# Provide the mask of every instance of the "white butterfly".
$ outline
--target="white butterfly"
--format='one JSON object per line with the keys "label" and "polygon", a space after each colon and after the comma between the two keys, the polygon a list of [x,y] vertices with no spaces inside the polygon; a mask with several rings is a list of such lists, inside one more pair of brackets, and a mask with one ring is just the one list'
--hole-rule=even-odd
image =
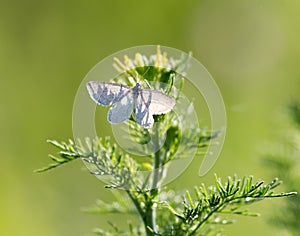
{"label": "white butterfly", "polygon": [[133,111],[134,110],[135,119],[138,124],[146,128],[152,128],[154,121],[152,115],[164,114],[172,110],[175,104],[175,100],[169,96],[159,91],[151,89],[142,89],[140,84],[138,83],[133,87],[126,86],[121,84],[102,82],[91,81],[87,83],[87,88],[90,95],[93,100],[98,104],[105,106],[113,106],[109,109],[108,116],[108,121],[113,124],[121,123],[128,119]]}

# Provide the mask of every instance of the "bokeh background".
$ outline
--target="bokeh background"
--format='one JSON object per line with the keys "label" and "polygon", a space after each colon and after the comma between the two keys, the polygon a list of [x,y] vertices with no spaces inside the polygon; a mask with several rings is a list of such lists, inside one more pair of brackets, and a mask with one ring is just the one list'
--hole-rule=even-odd
{"label": "bokeh background", "polygon": [[[212,183],[214,172],[224,178],[229,175],[236,174],[240,176],[252,175],[257,179],[270,180],[274,177],[260,161],[260,150],[266,141],[270,140],[277,131],[278,121],[286,102],[298,93],[300,81],[300,13],[300,2],[296,0],[237,0],[219,1],[215,0],[157,1],[105,1],[101,0],[75,1],[0,0],[0,102],[1,106],[0,131],[1,170],[0,175],[0,235],[41,235],[45,236],[88,235],[93,227],[107,227],[106,219],[116,222],[124,221],[124,217],[90,215],[82,212],[80,207],[92,205],[97,197],[109,202],[112,196],[109,190],[104,189],[101,182],[87,172],[80,161],[44,174],[34,174],[33,170],[49,163],[47,154],[57,151],[46,143],[47,139],[67,140],[72,137],[72,112],[73,100],[79,85],[86,74],[94,65],[107,56],[122,49],[139,45],[158,44],[176,48],[187,52],[192,51],[195,58],[202,62],[213,76],[221,91],[226,106],[228,122],[226,142],[222,153],[213,169],[205,177],[198,177],[198,165],[189,168],[177,181],[168,186],[176,190],[191,189],[193,185],[204,182],[208,185]],[[277,230],[267,223],[268,216],[272,215],[272,209],[282,203],[280,199],[260,202],[249,209],[262,213],[261,218],[235,217],[238,223],[225,227],[225,235],[273,235]]]}

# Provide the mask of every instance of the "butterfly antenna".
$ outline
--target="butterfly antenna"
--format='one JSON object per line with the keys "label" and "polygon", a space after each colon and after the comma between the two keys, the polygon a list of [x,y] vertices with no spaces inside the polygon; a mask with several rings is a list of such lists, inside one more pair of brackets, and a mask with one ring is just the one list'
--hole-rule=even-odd
{"label": "butterfly antenna", "polygon": [[138,78],[140,77],[144,79],[143,80],[147,85],[150,89],[151,87],[147,79],[144,77],[150,69],[150,67],[148,67],[144,73],[142,73],[144,74],[140,76],[137,71],[135,71],[136,75],[135,79],[136,77],[136,82],[139,82]]}
{"label": "butterfly antenna", "polygon": [[151,87],[148,81],[146,79],[144,80],[148,87],[151,88]]}
{"label": "butterfly antenna", "polygon": [[144,76],[146,75],[144,74],[147,74],[150,69],[150,65],[143,74],[142,77],[143,77],[145,82],[150,89],[151,87],[148,81]]}
{"label": "butterfly antenna", "polygon": [[142,76],[142,77],[146,76],[144,75],[147,74],[150,69],[150,66],[149,66]]}

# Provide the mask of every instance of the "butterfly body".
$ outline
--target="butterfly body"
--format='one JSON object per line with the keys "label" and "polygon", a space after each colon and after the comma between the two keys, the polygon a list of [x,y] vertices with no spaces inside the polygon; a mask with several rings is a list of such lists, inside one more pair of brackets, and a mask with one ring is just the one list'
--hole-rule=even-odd
{"label": "butterfly body", "polygon": [[164,114],[172,110],[175,104],[175,100],[171,97],[159,91],[151,89],[143,89],[138,82],[133,88],[122,84],[103,82],[91,81],[87,83],[87,87],[89,94],[94,101],[98,104],[105,106],[112,106],[108,113],[108,121],[113,124],[121,123],[128,119],[134,110],[135,118],[136,122],[140,125],[146,128],[151,128],[154,122],[152,115]]}

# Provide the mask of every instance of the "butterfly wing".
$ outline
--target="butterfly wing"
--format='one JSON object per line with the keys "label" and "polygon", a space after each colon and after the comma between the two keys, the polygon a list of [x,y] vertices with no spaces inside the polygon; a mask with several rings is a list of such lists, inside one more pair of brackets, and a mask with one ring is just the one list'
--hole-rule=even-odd
{"label": "butterfly wing", "polygon": [[158,115],[159,114],[164,114],[172,110],[175,105],[176,101],[171,97],[159,91],[151,89],[143,89],[141,93],[143,100],[147,102],[149,99],[150,101],[148,108],[150,114]]}
{"label": "butterfly wing", "polygon": [[146,128],[150,128],[153,126],[154,120],[151,113],[149,111],[149,107],[151,103],[151,96],[147,97],[147,99],[144,98],[141,93],[137,96],[137,98],[135,102],[135,119],[138,124]]}
{"label": "butterfly wing", "polygon": [[119,84],[103,82],[91,81],[87,83],[87,89],[91,98],[98,104],[100,104],[104,106],[109,106],[119,101],[129,93],[130,93],[131,88],[127,86]]}
{"label": "butterfly wing", "polygon": [[133,110],[133,98],[132,93],[129,89],[129,93],[128,91],[125,96],[122,97],[119,101],[115,102],[111,108],[109,109],[108,116],[108,121],[113,124],[115,124],[123,122],[129,118]]}
{"label": "butterfly wing", "polygon": [[141,89],[137,98],[135,102],[135,119],[137,123],[146,128],[149,128],[153,126],[154,120],[152,115],[159,114],[163,114],[168,112],[172,110],[175,104],[175,100],[167,95],[159,91],[150,89]]}

